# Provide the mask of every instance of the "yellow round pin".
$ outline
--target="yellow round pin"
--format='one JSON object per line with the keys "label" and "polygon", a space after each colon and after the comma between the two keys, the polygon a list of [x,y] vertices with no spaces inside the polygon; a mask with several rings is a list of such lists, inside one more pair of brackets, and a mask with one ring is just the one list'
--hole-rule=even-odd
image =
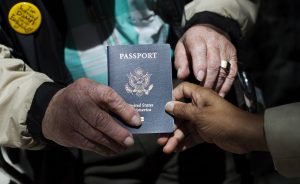
{"label": "yellow round pin", "polygon": [[34,4],[26,2],[21,2],[16,4],[10,9],[8,17],[10,26],[17,32],[23,34],[31,34],[33,33],[40,27],[42,19],[41,13],[37,7]]}

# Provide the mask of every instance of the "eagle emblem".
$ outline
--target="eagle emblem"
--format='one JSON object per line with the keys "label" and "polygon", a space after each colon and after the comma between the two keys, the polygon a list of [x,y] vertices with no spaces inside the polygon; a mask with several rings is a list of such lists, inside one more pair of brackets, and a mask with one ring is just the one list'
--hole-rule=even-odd
{"label": "eagle emblem", "polygon": [[152,74],[146,73],[142,68],[138,67],[132,72],[134,73],[127,74],[128,80],[129,80],[127,84],[126,82],[125,88],[126,92],[131,94],[134,95],[134,94],[140,97],[144,95],[149,95],[149,92],[153,89],[154,85],[152,84],[150,84],[150,78]]}

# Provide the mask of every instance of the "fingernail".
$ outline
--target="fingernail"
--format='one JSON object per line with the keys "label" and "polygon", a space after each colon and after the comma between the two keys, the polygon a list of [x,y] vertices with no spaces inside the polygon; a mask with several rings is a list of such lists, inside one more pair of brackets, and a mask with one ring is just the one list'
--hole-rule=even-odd
{"label": "fingernail", "polygon": [[174,107],[174,103],[175,102],[171,101],[167,103],[165,107],[165,109],[168,113],[173,114]]}
{"label": "fingernail", "polygon": [[140,117],[137,115],[136,115],[132,117],[131,122],[133,125],[140,126],[142,123]]}
{"label": "fingernail", "polygon": [[220,93],[219,95],[224,98],[225,97],[225,93]]}
{"label": "fingernail", "polygon": [[199,70],[198,74],[197,75],[197,80],[201,82],[203,81],[205,73],[203,72],[205,71]]}
{"label": "fingernail", "polygon": [[129,147],[130,146],[134,145],[134,139],[133,138],[129,136],[129,137],[126,138],[124,142],[125,145]]}
{"label": "fingernail", "polygon": [[180,67],[177,72],[177,77],[180,78],[182,70],[182,68]]}

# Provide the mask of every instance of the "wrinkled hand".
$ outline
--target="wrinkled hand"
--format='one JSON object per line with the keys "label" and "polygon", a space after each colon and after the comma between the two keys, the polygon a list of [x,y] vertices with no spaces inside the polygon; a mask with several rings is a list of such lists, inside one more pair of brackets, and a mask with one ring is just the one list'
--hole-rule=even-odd
{"label": "wrinkled hand", "polygon": [[[186,79],[189,75],[193,75],[201,82],[202,86],[213,89],[219,93],[219,95],[224,97],[230,89],[233,83],[235,77],[237,73],[237,54],[235,48],[228,38],[225,33],[218,29],[210,25],[196,25],[189,28],[178,42],[175,49],[175,67],[177,70],[177,77],[180,79]],[[228,75],[220,71],[221,60],[226,60],[231,64],[230,71]],[[189,71],[191,67],[192,71]]]}
{"label": "wrinkled hand", "polygon": [[45,114],[42,124],[42,129],[43,133],[46,138],[66,147],[75,147],[95,152],[101,155],[107,156],[115,154],[134,144],[132,134],[115,122],[108,112],[110,111],[118,115],[129,124],[133,126],[140,125],[140,117],[137,111],[123,100],[114,90],[107,86],[99,84],[88,79],[80,79],[65,88],[57,92],[50,102]]}
{"label": "wrinkled hand", "polygon": [[177,101],[167,103],[166,107],[166,111],[178,118],[182,121],[177,127],[174,133],[169,137],[162,137],[157,141],[164,146],[164,153],[170,153],[174,151],[181,151],[194,145],[204,141],[209,143],[213,143],[225,150],[235,153],[244,153],[255,150],[266,150],[266,145],[264,137],[263,122],[263,118],[241,110],[228,102],[219,96],[213,91],[209,89],[203,88],[197,85],[189,83],[181,83],[178,87],[174,89],[173,94],[176,101],[185,98],[191,100],[191,103],[185,103]]}

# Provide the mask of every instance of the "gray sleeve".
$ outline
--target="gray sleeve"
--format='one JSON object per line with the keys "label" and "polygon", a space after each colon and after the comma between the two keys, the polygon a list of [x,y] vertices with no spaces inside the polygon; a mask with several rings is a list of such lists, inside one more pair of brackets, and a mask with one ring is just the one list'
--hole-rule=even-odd
{"label": "gray sleeve", "polygon": [[34,71],[21,60],[20,59],[16,59],[11,56],[10,49],[0,44],[0,118],[0,146],[12,147],[28,149],[40,149],[44,147],[43,143],[35,141],[32,137],[28,131],[27,126],[26,120],[28,111],[29,110],[35,93],[38,87],[45,82],[51,82],[52,80],[44,74],[40,73]]}
{"label": "gray sleeve", "polygon": [[275,167],[280,174],[284,175],[289,177],[300,176],[300,103],[294,103],[269,109],[267,109],[264,116],[265,120],[265,125],[264,125],[267,144],[270,152],[272,156]]}

